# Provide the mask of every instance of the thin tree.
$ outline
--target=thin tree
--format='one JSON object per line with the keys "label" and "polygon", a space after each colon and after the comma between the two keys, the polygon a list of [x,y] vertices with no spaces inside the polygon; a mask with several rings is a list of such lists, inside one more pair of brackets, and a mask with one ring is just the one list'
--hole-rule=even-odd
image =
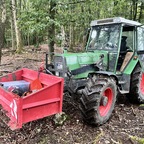
{"label": "thin tree", "polygon": [[51,23],[48,29],[48,33],[49,45],[50,58],[50,62],[52,60],[53,56],[53,54],[52,54],[54,51],[55,37],[55,22],[56,8],[57,5],[55,1],[51,0],[50,3],[49,16],[51,20]]}
{"label": "thin tree", "polygon": [[1,14],[0,27],[0,64],[1,62],[2,53],[2,49],[4,46],[4,37],[5,31],[6,17],[6,7],[5,0],[1,0],[0,5]]}
{"label": "thin tree", "polygon": [[12,4],[10,0],[10,10],[11,14],[10,12],[11,20],[11,32],[12,46],[12,50],[16,50],[16,40],[15,31],[14,22],[12,8]]}
{"label": "thin tree", "polygon": [[12,2],[12,11],[14,24],[15,30],[16,40],[16,44],[17,46],[16,51],[17,53],[21,53],[22,49],[22,41],[20,31],[18,25],[17,17],[16,10],[16,4],[15,0],[10,1]]}

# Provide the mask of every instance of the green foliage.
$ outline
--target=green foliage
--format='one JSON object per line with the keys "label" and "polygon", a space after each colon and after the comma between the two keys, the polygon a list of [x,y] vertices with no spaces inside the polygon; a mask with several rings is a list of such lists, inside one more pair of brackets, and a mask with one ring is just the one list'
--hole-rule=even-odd
{"label": "green foliage", "polygon": [[30,11],[26,11],[21,14],[21,19],[20,17],[19,24],[21,25],[21,29],[24,30],[25,30],[29,33],[32,34],[36,33],[40,33],[44,30],[45,30],[49,23],[51,22],[49,16],[41,10],[40,9],[37,13],[35,10],[28,10]]}
{"label": "green foliage", "polygon": [[129,136],[132,140],[138,142],[140,144],[144,144],[144,138],[140,138],[136,136]]}
{"label": "green foliage", "polygon": [[[37,42],[32,39],[40,39],[39,36],[43,39],[48,36],[48,31],[54,23],[55,27],[55,37],[50,37],[51,41],[52,39],[59,43],[60,42],[61,44],[63,38],[59,36],[61,35],[61,28],[64,27],[66,38],[68,37],[68,44],[73,43],[73,47],[74,46],[78,44],[83,43],[83,37],[85,29],[89,27],[90,22],[95,19],[99,19],[104,18],[121,16],[130,19],[132,19],[143,22],[144,20],[143,11],[144,7],[143,4],[144,0],[96,0],[98,1],[92,0],[37,0],[17,0],[17,9],[19,25],[20,28],[23,36],[23,40],[27,42],[27,37],[30,37],[30,42],[32,42],[36,43]],[[55,16],[54,18],[51,17],[50,12],[50,6],[52,3],[57,5],[51,9],[56,11]],[[10,20],[11,19],[11,15],[8,9],[7,18],[8,16]],[[10,23],[7,24],[8,29],[10,29]],[[9,1],[7,0],[7,5],[9,5]]]}

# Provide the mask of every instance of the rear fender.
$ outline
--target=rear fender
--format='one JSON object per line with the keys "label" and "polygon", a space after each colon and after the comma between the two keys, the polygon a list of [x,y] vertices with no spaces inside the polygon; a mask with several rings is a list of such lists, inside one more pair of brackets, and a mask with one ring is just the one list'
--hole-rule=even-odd
{"label": "rear fender", "polygon": [[128,64],[126,68],[125,68],[123,73],[126,74],[131,75],[131,74],[138,63],[139,62],[138,57],[136,60],[135,58],[135,57],[132,59],[131,60]]}

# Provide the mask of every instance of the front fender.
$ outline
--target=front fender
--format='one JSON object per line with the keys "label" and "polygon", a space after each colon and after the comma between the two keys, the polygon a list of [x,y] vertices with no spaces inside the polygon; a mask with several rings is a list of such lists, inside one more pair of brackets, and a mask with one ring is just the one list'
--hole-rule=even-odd
{"label": "front fender", "polygon": [[114,73],[105,71],[97,71],[93,73],[89,73],[90,75],[95,74],[100,74],[105,75],[110,77],[114,77],[116,81],[117,85],[118,83],[118,78]]}

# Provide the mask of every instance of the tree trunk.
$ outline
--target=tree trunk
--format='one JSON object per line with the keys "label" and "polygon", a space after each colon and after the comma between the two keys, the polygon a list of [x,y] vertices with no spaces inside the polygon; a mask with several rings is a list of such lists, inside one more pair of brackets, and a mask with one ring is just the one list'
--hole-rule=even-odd
{"label": "tree trunk", "polygon": [[63,48],[64,50],[66,43],[65,33],[64,26],[61,26],[61,33],[62,37],[61,48]]}
{"label": "tree trunk", "polygon": [[16,51],[17,53],[21,53],[22,49],[22,43],[20,31],[18,25],[16,13],[16,5],[15,0],[12,0],[12,9],[14,24],[16,37],[16,41],[17,47]]}
{"label": "tree trunk", "polygon": [[53,59],[54,48],[55,40],[55,25],[54,20],[55,22],[56,8],[56,2],[55,2],[51,0],[50,2],[50,6],[49,13],[51,21],[52,21],[48,29],[48,33],[49,45],[50,61]]}
{"label": "tree trunk", "polygon": [[130,11],[130,18],[132,21],[133,15],[133,9],[132,5],[133,7],[132,3],[129,4],[131,5],[130,8],[131,6]]}
{"label": "tree trunk", "polygon": [[13,20],[11,20],[11,31],[12,43],[12,50],[13,50],[17,49],[15,47],[16,45],[15,32]]}
{"label": "tree trunk", "polygon": [[[72,20],[68,23],[70,23],[69,26],[69,50],[72,51],[74,50],[74,21]],[[69,13],[74,13],[74,6],[71,6],[69,10],[71,12]]]}
{"label": "tree trunk", "polygon": [[4,45],[4,38],[5,30],[6,16],[6,9],[5,0],[1,0],[1,8],[0,6],[1,10],[1,14],[2,18],[1,16],[0,27],[0,62],[1,64],[2,50],[2,49]]}
{"label": "tree trunk", "polygon": [[71,23],[70,21],[69,28],[69,49],[70,51],[73,46],[72,43],[72,28]]}
{"label": "tree trunk", "polygon": [[30,35],[28,31],[27,40],[27,44],[30,49]]}
{"label": "tree trunk", "polygon": [[14,22],[13,17],[12,6],[12,2],[10,0],[10,6],[11,4],[10,8],[11,14],[11,31],[12,45],[12,50],[16,50],[16,45],[15,32]]}
{"label": "tree trunk", "polygon": [[142,11],[143,13],[143,5],[144,7],[143,1],[140,6],[140,11],[138,20],[140,23],[143,15]]}
{"label": "tree trunk", "polygon": [[132,18],[135,22],[137,19],[137,8],[138,4],[137,6],[137,0],[132,0],[133,13],[133,18]]}

